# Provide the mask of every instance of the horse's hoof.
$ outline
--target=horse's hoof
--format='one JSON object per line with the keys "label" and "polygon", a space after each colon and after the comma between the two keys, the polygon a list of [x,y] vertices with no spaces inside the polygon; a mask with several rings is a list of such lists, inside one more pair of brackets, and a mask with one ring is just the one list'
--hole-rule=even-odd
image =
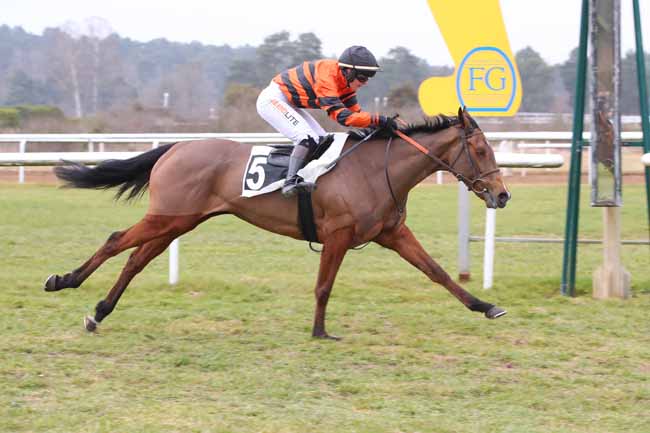
{"label": "horse's hoof", "polygon": [[57,288],[56,283],[58,278],[61,278],[57,276],[59,275],[52,274],[47,278],[45,282],[44,289],[47,292],[51,292],[61,290],[61,288]]}
{"label": "horse's hoof", "polygon": [[507,311],[497,306],[494,306],[488,310],[485,314],[485,316],[489,319],[494,319],[498,318],[507,314]]}
{"label": "horse's hoof", "polygon": [[85,329],[89,332],[96,332],[98,323],[91,317],[87,315],[84,319],[84,323]]}

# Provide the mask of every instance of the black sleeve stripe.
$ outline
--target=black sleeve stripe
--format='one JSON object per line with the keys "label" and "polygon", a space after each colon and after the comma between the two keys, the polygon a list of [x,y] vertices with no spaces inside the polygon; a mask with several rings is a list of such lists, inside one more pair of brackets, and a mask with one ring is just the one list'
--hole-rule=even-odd
{"label": "black sleeve stripe", "polygon": [[312,81],[315,82],[316,82],[316,78],[315,73],[316,75],[315,68],[315,63],[313,62],[309,62],[308,65],[310,73],[312,77]]}
{"label": "black sleeve stripe", "polygon": [[301,106],[299,94],[294,86],[291,82],[288,71],[284,71],[281,75],[281,78],[284,84],[285,84],[291,95],[293,104],[294,106],[299,107]]}
{"label": "black sleeve stripe", "polygon": [[342,105],[342,104],[341,100],[337,97],[322,97],[318,99],[322,107],[323,106]]}
{"label": "black sleeve stripe", "polygon": [[297,72],[298,79],[303,88],[308,96],[308,105],[312,108],[318,108],[314,101],[318,98],[315,93],[304,72],[302,65],[296,68]]}
{"label": "black sleeve stripe", "polygon": [[337,116],[337,120],[340,124],[345,125],[345,121],[353,114],[350,110],[344,109],[339,112]]}
{"label": "black sleeve stripe", "polygon": [[356,96],[352,96],[352,97],[344,101],[345,106],[349,108],[354,106],[358,104],[358,102]]}
{"label": "black sleeve stripe", "polygon": [[329,114],[333,111],[341,110],[346,108],[344,105],[338,104],[326,108],[327,113]]}

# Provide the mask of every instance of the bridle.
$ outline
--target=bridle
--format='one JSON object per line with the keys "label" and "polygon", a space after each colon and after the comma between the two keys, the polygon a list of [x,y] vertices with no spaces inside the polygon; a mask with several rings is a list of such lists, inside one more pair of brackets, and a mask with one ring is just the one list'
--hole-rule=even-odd
{"label": "bridle", "polygon": [[[482,131],[467,134],[466,128],[459,128],[461,131],[461,148],[455,158],[449,163],[445,162],[437,156],[430,150],[399,130],[395,130],[395,134],[424,154],[453,175],[470,189],[477,194],[482,194],[488,191],[485,186],[480,187],[486,177],[501,170],[497,168],[484,172],[481,172],[469,149],[468,139],[476,135],[482,134]],[[390,137],[387,143],[385,159],[385,172],[388,186],[399,213],[402,214],[404,210],[402,206],[399,205],[393,190],[388,172],[388,161],[391,142],[393,137]],[[472,168],[472,177],[468,178],[464,175],[454,168],[459,159],[464,154],[466,155]]]}

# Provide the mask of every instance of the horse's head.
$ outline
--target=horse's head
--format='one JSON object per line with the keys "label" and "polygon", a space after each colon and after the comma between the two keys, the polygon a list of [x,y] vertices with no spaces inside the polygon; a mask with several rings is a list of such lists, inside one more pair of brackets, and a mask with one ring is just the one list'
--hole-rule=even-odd
{"label": "horse's head", "polygon": [[504,208],[511,196],[502,179],[501,174],[496,162],[494,152],[477,123],[465,109],[461,107],[458,111],[458,124],[454,126],[458,131],[458,137],[449,149],[449,165],[453,169],[452,173],[480,198],[485,201],[487,208]]}

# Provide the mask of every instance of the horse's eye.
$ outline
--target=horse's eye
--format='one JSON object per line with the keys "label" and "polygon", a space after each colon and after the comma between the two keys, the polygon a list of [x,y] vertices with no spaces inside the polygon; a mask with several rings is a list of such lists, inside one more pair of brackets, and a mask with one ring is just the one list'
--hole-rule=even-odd
{"label": "horse's eye", "polygon": [[478,157],[484,157],[486,155],[486,151],[485,148],[481,147],[480,147],[476,149],[476,153]]}

